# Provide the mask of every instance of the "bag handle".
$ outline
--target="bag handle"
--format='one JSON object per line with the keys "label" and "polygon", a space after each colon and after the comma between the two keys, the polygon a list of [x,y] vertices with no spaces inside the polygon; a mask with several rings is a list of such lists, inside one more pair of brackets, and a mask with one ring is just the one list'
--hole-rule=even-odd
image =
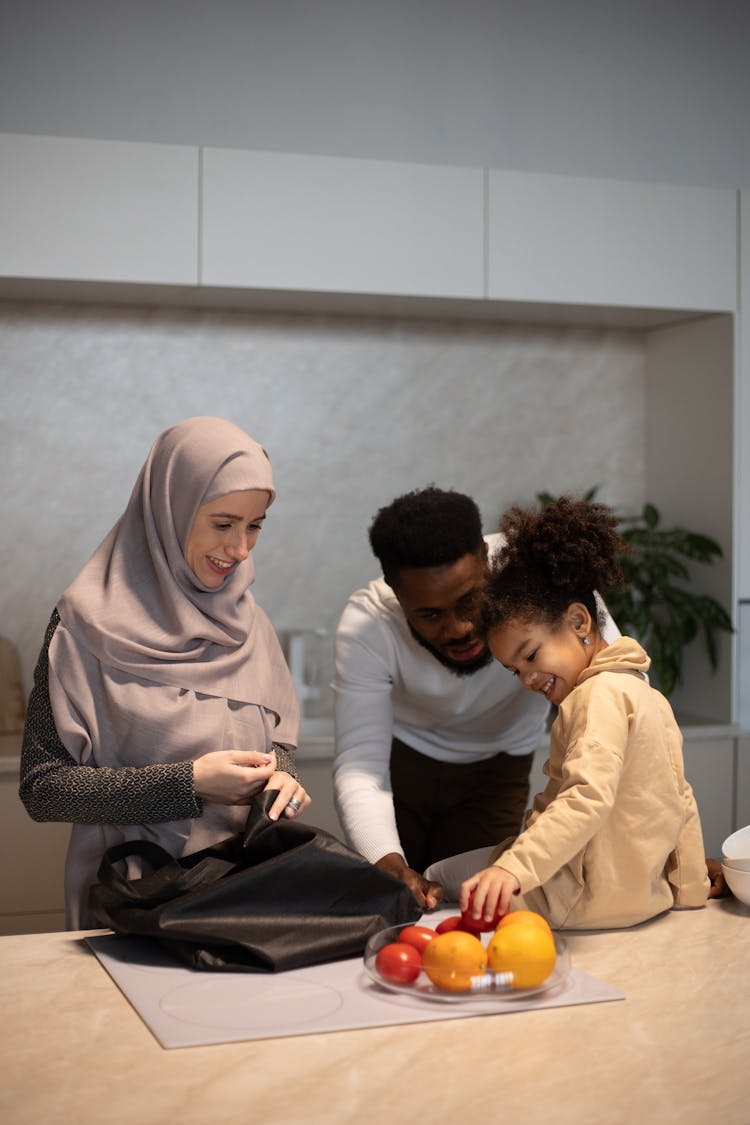
{"label": "bag handle", "polygon": [[[131,903],[146,905],[166,901],[215,882],[233,870],[237,866],[232,860],[219,856],[205,855],[194,865],[184,865],[153,841],[141,840],[132,840],[110,847],[103,855],[98,872],[99,884]],[[147,860],[154,868],[152,875],[133,880],[115,870],[114,864],[130,856],[139,856]],[[168,882],[159,877],[159,872],[169,866],[170,870]]]}
{"label": "bag handle", "polygon": [[131,856],[139,856],[148,861],[155,871],[174,861],[167,851],[155,842],[146,840],[131,840],[112,846],[105,851],[100,862],[97,875],[98,882],[132,901],[140,901],[142,896],[133,890],[132,882],[116,870],[115,864]]}
{"label": "bag handle", "polygon": [[[148,906],[164,902],[215,883],[241,866],[241,855],[234,851],[236,837],[232,837],[196,854],[192,863],[190,854],[177,860],[153,840],[135,839],[114,845],[104,852],[98,870],[98,883],[105,889],[127,903]],[[268,813],[278,794],[277,790],[265,790],[254,799],[250,808],[244,832],[237,842],[241,851],[253,853],[253,865],[310,842],[318,831],[302,823],[270,821]],[[136,879],[131,879],[117,871],[114,865],[131,856],[137,856],[147,861],[153,869],[152,874]],[[158,873],[169,866],[168,879]]]}

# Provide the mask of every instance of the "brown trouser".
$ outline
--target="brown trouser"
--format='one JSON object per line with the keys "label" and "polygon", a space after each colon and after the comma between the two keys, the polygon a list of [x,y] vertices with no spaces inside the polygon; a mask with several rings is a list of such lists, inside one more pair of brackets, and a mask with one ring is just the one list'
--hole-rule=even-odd
{"label": "brown trouser", "polygon": [[416,751],[393,737],[390,761],[391,778],[397,826],[406,860],[410,867],[420,872],[433,862],[475,848],[493,846],[507,837],[518,835],[529,794],[529,775],[534,754],[512,755],[502,752],[489,759],[473,763],[459,764],[436,761]]}

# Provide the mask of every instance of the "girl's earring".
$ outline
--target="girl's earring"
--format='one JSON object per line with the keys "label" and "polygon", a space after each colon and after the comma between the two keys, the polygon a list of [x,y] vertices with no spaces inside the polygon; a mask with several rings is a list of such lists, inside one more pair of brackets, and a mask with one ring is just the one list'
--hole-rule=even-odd
{"label": "girl's earring", "polygon": [[587,646],[591,643],[589,635],[585,635],[582,639],[584,645]]}

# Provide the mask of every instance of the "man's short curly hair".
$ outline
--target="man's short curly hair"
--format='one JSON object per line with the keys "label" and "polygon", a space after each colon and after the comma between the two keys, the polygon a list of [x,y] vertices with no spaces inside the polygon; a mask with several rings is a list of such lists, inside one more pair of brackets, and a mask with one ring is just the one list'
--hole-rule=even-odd
{"label": "man's short curly hair", "polygon": [[512,619],[536,620],[554,624],[561,620],[570,603],[584,603],[596,622],[598,616],[594,590],[603,595],[622,587],[624,580],[619,558],[628,551],[626,542],[616,530],[617,519],[608,506],[563,496],[539,510],[513,507],[503,517],[500,527],[506,538],[506,545],[493,555],[482,610],[483,624],[487,630]]}
{"label": "man's short curly hair", "polygon": [[421,490],[415,490],[398,497],[378,511],[369,529],[369,539],[373,551],[380,562],[385,579],[392,585],[397,571],[404,567],[434,567],[453,563],[467,554],[481,550],[483,545],[481,518],[478,506],[470,497],[453,490],[446,491],[431,485]]}

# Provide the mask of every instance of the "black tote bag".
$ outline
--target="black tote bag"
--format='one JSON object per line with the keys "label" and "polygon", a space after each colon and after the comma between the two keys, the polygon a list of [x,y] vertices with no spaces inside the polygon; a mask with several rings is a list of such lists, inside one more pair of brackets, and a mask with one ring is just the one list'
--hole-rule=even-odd
{"label": "black tote bag", "polygon": [[[267,812],[277,794],[269,790],[253,801],[243,832],[178,860],[151,841],[135,840],[108,848],[100,862],[97,882],[90,890],[89,905],[100,922],[118,933],[151,937],[194,969],[222,971],[280,971],[356,956],[363,952],[367,939],[381,928],[416,921],[422,912],[410,890],[398,879],[378,869],[324,830],[285,817],[271,822]],[[138,879],[127,879],[114,866],[128,856],[141,856],[154,870]]]}

